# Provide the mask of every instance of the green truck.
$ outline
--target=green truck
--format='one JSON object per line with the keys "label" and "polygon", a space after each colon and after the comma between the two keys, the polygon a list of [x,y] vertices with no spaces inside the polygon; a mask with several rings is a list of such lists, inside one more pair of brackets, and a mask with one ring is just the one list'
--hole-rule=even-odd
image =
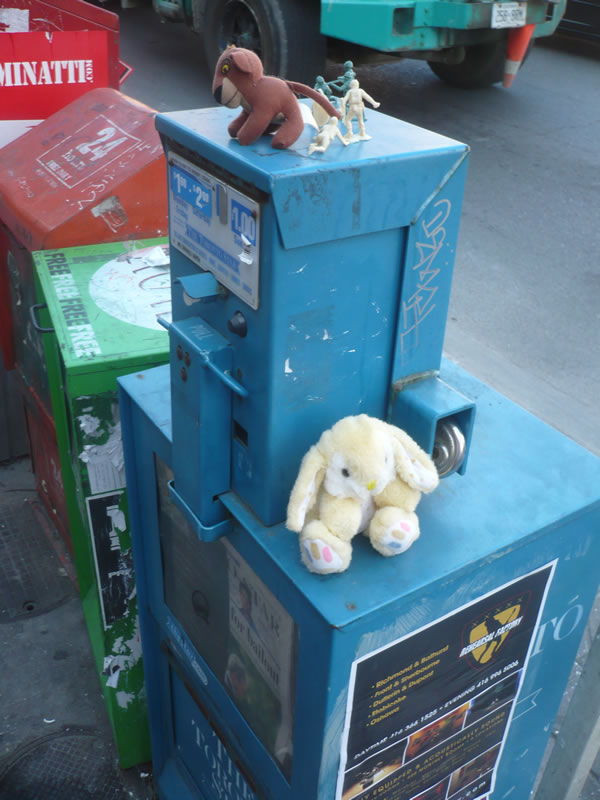
{"label": "green truck", "polygon": [[400,57],[426,60],[434,73],[446,83],[464,88],[481,88],[502,81],[509,30],[534,24],[532,39],[553,34],[564,12],[566,1],[530,0],[526,2],[504,2],[500,0],[153,0],[156,11],[165,18],[184,21],[201,35],[209,66],[214,66],[220,53],[230,43],[258,52],[267,73],[311,83],[324,71],[327,56],[338,61],[352,60],[355,65]]}

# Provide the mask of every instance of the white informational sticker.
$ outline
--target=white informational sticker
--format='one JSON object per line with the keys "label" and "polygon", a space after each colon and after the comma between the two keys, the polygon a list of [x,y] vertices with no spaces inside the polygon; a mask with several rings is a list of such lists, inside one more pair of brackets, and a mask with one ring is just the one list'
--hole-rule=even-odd
{"label": "white informational sticker", "polygon": [[259,301],[260,220],[260,204],[178,155],[171,153],[169,157],[169,218],[171,243],[192,261],[204,270],[212,273],[219,282],[254,309],[258,309]]}
{"label": "white informational sticker", "polygon": [[502,586],[422,628],[354,661],[351,670],[336,800],[400,800],[450,798],[454,800],[475,800],[493,794],[497,771],[556,563],[555,561]]}

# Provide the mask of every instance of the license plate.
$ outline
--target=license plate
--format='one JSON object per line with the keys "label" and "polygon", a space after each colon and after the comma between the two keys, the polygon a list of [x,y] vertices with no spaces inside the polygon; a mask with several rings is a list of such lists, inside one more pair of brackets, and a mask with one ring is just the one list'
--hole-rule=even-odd
{"label": "license plate", "polygon": [[499,3],[494,3],[492,7],[491,27],[495,29],[503,28],[520,27],[526,24],[526,18],[527,4],[523,2],[501,2]]}

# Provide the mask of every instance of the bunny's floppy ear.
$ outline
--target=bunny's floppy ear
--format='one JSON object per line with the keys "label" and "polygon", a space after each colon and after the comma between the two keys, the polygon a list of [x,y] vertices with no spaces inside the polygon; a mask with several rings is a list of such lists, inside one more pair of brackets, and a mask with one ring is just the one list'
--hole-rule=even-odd
{"label": "bunny's floppy ear", "polygon": [[429,457],[408,434],[396,427],[390,425],[393,437],[394,454],[396,471],[399,477],[412,488],[425,493],[433,491],[439,485],[439,477],[435,466]]}
{"label": "bunny's floppy ear", "polygon": [[300,532],[304,526],[306,515],[315,503],[318,491],[323,481],[326,469],[326,464],[324,456],[314,444],[305,455],[301,463],[299,473],[291,493],[288,505],[286,526],[290,531]]}

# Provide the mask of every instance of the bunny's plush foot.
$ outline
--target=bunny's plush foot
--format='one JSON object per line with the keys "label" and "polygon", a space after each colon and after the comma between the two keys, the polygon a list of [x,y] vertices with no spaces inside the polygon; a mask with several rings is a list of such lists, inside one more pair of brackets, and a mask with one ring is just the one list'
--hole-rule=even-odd
{"label": "bunny's plush foot", "polygon": [[325,574],[344,571],[350,564],[352,549],[350,543],[342,541],[332,534],[320,520],[314,520],[305,526],[301,534],[300,541],[301,556],[304,563],[310,571],[321,574]]}
{"label": "bunny's plush foot", "polygon": [[373,547],[384,556],[392,556],[406,551],[420,535],[419,526],[417,516],[412,512],[407,512],[395,507],[389,506],[380,509],[375,513],[368,530],[368,534]]}

